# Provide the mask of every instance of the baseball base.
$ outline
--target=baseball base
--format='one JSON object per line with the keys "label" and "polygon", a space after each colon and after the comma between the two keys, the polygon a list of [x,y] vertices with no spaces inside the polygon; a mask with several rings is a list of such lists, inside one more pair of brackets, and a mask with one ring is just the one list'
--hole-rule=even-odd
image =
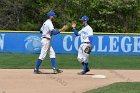
{"label": "baseball base", "polygon": [[94,78],[105,79],[107,77],[104,75],[93,75],[92,78]]}

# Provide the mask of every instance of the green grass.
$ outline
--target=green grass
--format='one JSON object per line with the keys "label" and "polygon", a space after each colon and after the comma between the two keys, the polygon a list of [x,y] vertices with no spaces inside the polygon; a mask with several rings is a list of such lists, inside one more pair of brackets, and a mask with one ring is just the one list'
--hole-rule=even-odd
{"label": "green grass", "polygon": [[[90,55],[89,60],[89,64],[90,68],[99,69],[140,69],[140,56],[120,56],[104,55]],[[20,54],[4,53],[0,53],[0,68],[34,68],[36,63],[37,57],[38,59],[39,54]],[[71,68],[72,69],[77,69],[82,68],[81,64],[77,61],[77,55],[63,54],[57,54],[56,57],[56,61],[59,68],[63,68],[67,69]],[[47,57],[43,62],[41,65],[41,68],[51,68],[51,64],[49,60],[49,59],[48,55]]]}
{"label": "green grass", "polygon": [[116,83],[103,87],[96,89],[91,90],[87,92],[84,93],[140,93],[140,82],[132,82],[134,83],[130,82],[132,83],[128,82],[123,83],[125,82],[122,83],[121,81],[120,83]]}

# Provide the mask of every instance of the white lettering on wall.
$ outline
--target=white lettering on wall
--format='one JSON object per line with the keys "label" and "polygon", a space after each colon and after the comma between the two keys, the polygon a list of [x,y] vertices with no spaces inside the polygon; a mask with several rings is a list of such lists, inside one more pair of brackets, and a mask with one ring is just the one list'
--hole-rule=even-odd
{"label": "white lettering on wall", "polygon": [[0,50],[3,50],[4,48],[4,38],[5,34],[1,34],[0,37]]}
{"label": "white lettering on wall", "polygon": [[134,39],[134,51],[132,52],[140,52],[140,37],[136,36],[138,37],[133,37]]}
{"label": "white lettering on wall", "polygon": [[99,41],[98,46],[98,51],[101,52],[107,52],[107,47],[106,45],[103,50],[103,46],[103,36],[98,36],[98,41],[99,39],[98,43]]}
{"label": "white lettering on wall", "polygon": [[74,44],[76,50],[78,50],[79,46],[78,48],[78,42],[80,38],[78,35],[75,39]]}
{"label": "white lettering on wall", "polygon": [[110,42],[110,47],[109,52],[119,52],[119,47],[117,46],[117,42],[119,42],[119,37],[117,36],[109,36]]}
{"label": "white lettering on wall", "polygon": [[[126,36],[122,38],[121,43],[121,48],[123,52],[130,52],[132,48],[131,39],[129,36]],[[126,44],[126,40],[130,41],[129,42],[129,44]]]}
{"label": "white lettering on wall", "polygon": [[[91,45],[93,46],[92,51],[94,52],[98,52],[111,53],[111,52],[118,53],[119,55],[119,51],[121,54],[121,52],[126,53],[130,52],[137,53],[139,52],[140,54],[140,37],[138,36],[125,36],[121,37],[117,35],[118,36],[111,36],[105,37],[100,35],[99,37],[98,35],[96,40],[98,41],[94,41],[92,42],[96,42],[98,43]],[[71,50],[76,49],[78,51],[79,45],[80,43],[81,45],[81,41],[79,44],[80,38],[78,37],[76,37],[76,38],[71,35],[66,35],[63,40],[63,47],[65,51],[73,51]]]}
{"label": "white lettering on wall", "polygon": [[96,48],[95,45],[92,45],[92,52],[94,52]]}
{"label": "white lettering on wall", "polygon": [[63,46],[64,50],[69,51],[73,50],[72,49],[72,43],[69,47],[67,44],[68,44],[68,39],[70,39],[71,44],[72,42],[72,36],[70,35],[66,35],[63,40]]}

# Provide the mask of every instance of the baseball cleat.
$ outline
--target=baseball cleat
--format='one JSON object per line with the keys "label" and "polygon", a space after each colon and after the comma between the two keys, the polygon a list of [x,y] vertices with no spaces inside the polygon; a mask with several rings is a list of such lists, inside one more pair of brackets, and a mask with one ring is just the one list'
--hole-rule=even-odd
{"label": "baseball cleat", "polygon": [[57,69],[53,69],[54,73],[55,74],[62,73],[64,71]]}
{"label": "baseball cleat", "polygon": [[38,70],[35,70],[34,68],[34,74],[41,74],[42,72]]}
{"label": "baseball cleat", "polygon": [[91,69],[87,68],[86,72],[89,72],[90,70]]}
{"label": "baseball cleat", "polygon": [[80,72],[79,71],[78,75],[83,75],[87,73],[84,71]]}
{"label": "baseball cleat", "polygon": [[78,75],[83,75],[90,71],[88,67],[86,71],[79,72]]}

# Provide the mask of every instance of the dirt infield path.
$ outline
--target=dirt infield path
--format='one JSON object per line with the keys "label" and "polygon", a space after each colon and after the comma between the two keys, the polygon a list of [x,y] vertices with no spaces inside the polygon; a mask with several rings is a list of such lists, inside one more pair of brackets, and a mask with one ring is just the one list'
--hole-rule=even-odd
{"label": "dirt infield path", "polygon": [[[140,71],[138,70],[92,70],[87,74],[89,75],[77,75],[77,72],[81,71],[79,70],[68,70],[63,69],[64,72],[60,74],[51,74],[52,70],[41,70],[45,73],[43,74],[33,74],[33,70],[31,69],[0,69],[0,93],[81,93],[91,89],[100,87],[116,82],[140,82]],[[92,78],[93,74],[96,75],[104,75],[108,78],[102,79],[98,79]]]}

